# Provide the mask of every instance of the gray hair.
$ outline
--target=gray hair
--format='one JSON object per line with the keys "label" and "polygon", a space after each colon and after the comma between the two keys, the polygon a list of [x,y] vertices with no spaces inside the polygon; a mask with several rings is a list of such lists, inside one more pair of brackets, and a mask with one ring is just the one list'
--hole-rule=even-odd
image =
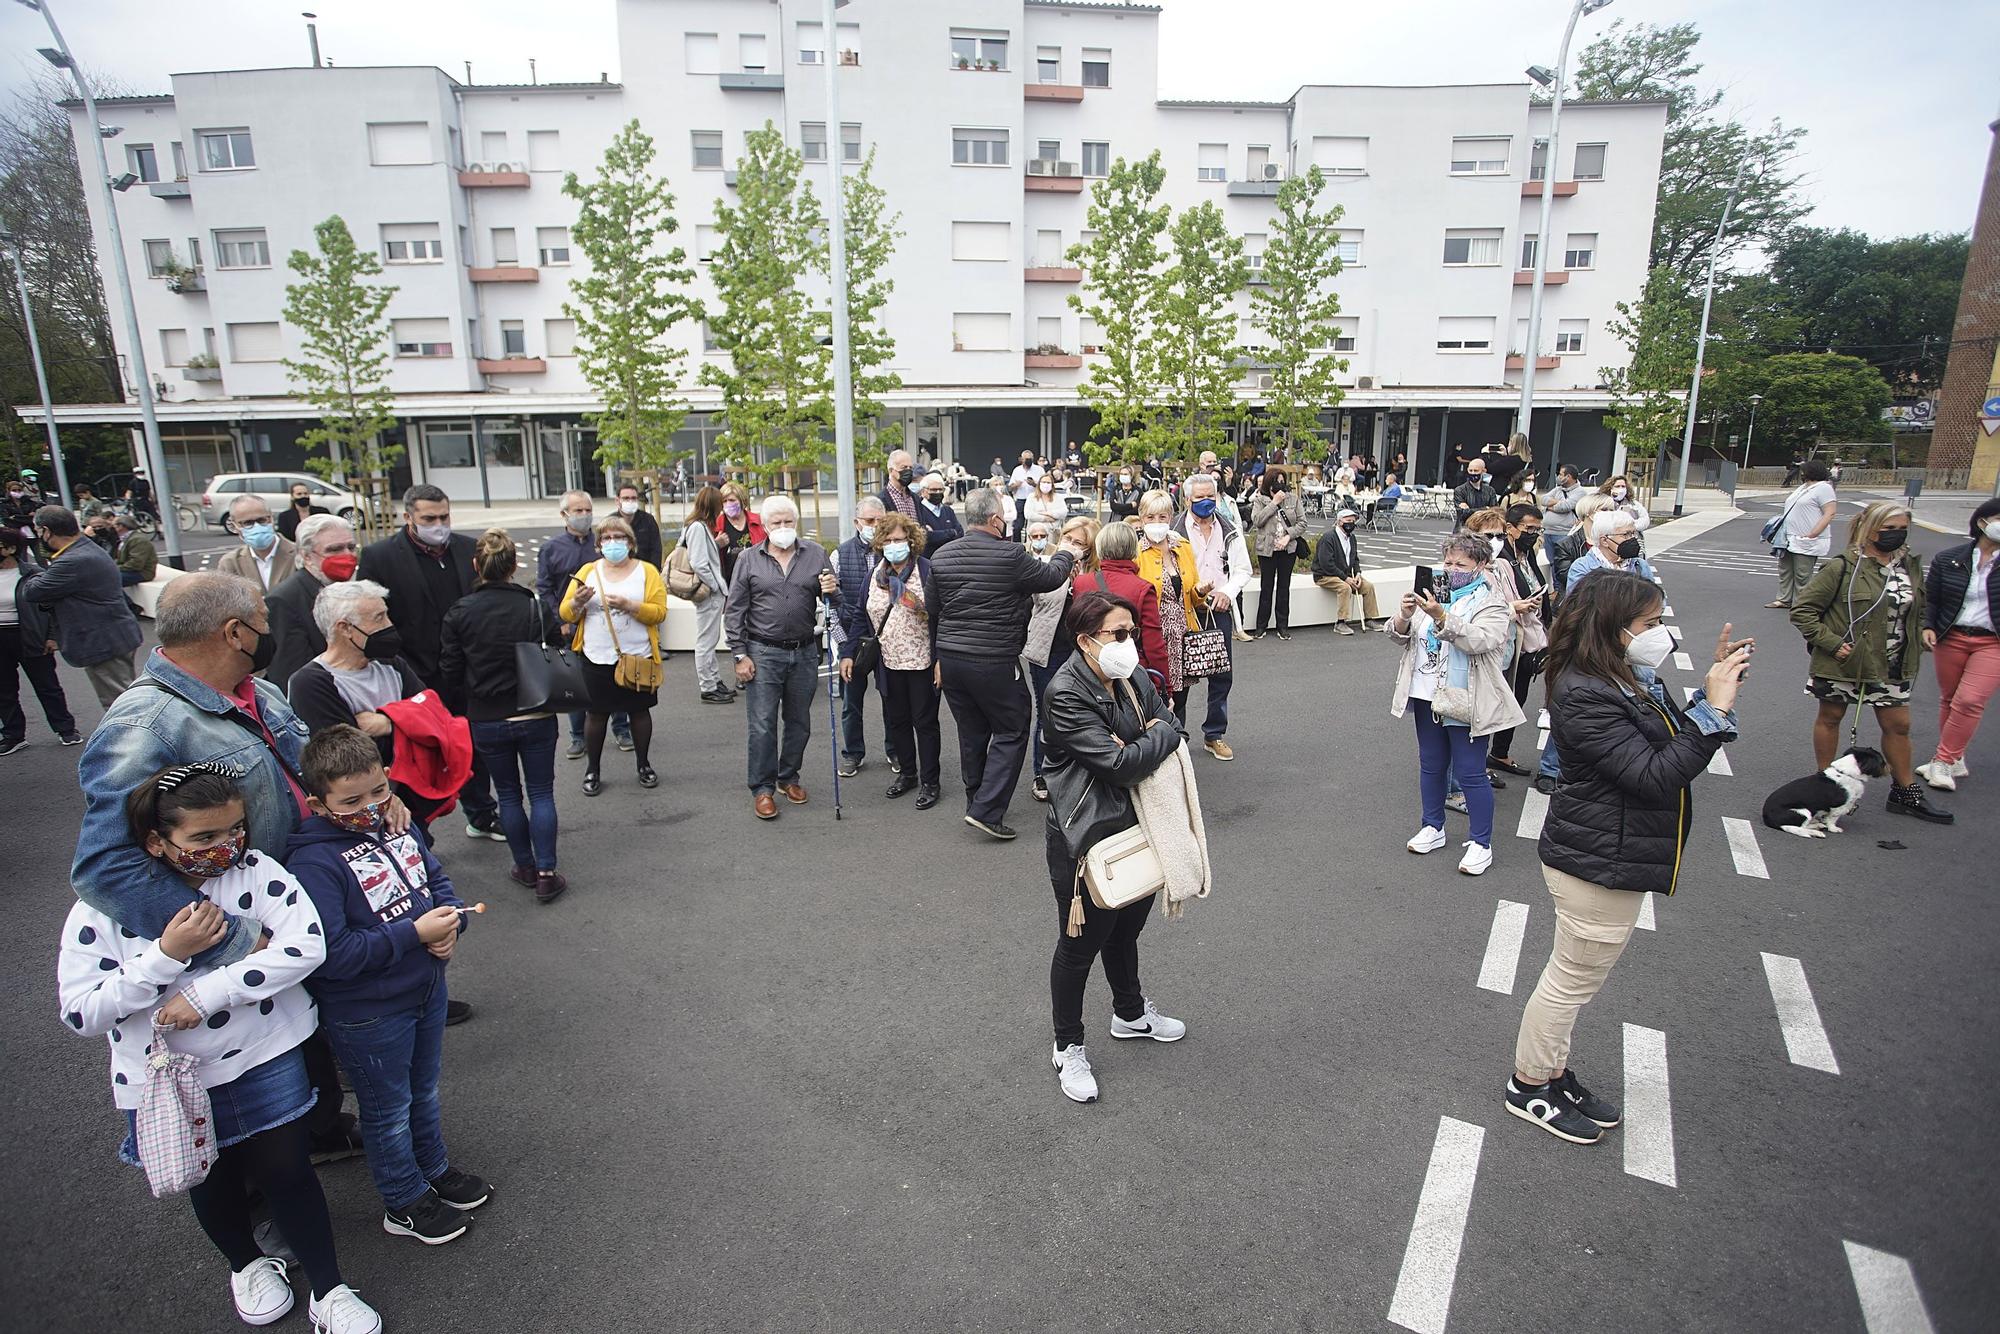
{"label": "gray hair", "polygon": [[228,512],[232,517],[236,515],[238,508],[246,504],[246,502],[264,506],[268,511],[268,506],[261,496],[246,493],[238,496],[231,500],[228,506]]}
{"label": "gray hair", "polygon": [[318,593],[313,609],[314,620],[323,637],[330,640],[335,626],[341,622],[355,623],[360,603],[372,599],[380,599],[386,604],[390,591],[383,585],[369,579],[330,583]]}
{"label": "gray hair", "polygon": [[878,517],[885,513],[885,508],[878,497],[871,495],[865,495],[857,498],[855,510],[857,518],[866,517],[867,511]]}
{"label": "gray hair", "polygon": [[581,489],[573,489],[564,492],[559,500],[559,511],[566,510],[573,498],[581,497],[594,508],[594,501],[589,492]]}
{"label": "gray hair", "polygon": [[1001,516],[1001,499],[999,493],[990,488],[976,489],[969,493],[964,503],[964,521],[968,527],[979,527]]}
{"label": "gray hair", "polygon": [[297,545],[302,552],[316,555],[316,544],[321,535],[331,528],[339,528],[351,537],[353,533],[352,525],[344,518],[331,514],[318,514],[309,516],[297,525],[295,540]]}
{"label": "gray hair", "polygon": [[263,605],[263,592],[255,580],[218,572],[192,572],[175,577],[161,590],[155,618],[155,633],[162,648],[171,649],[198,645],[219,637],[229,620],[252,621]]}
{"label": "gray hair", "polygon": [[795,502],[788,496],[782,493],[775,493],[765,497],[758,507],[759,518],[768,526],[776,515],[781,513],[797,522],[799,512]]}
{"label": "gray hair", "polygon": [[932,471],[918,481],[920,488],[928,489],[931,485],[942,489],[946,489],[946,479],[942,474],[936,471]]}
{"label": "gray hair", "polygon": [[1100,560],[1135,560],[1138,553],[1138,538],[1132,527],[1123,520],[1115,520],[1105,524],[1098,534],[1095,543],[1096,553]]}
{"label": "gray hair", "polygon": [[1446,539],[1440,551],[1443,558],[1457,553],[1482,567],[1489,564],[1493,558],[1488,538],[1461,533]]}
{"label": "gray hair", "polygon": [[1184,494],[1191,494],[1197,486],[1205,486],[1211,494],[1219,494],[1219,489],[1217,481],[1214,475],[1203,472],[1196,472],[1188,477],[1183,487]]}
{"label": "gray hair", "polygon": [[1621,527],[1636,527],[1636,523],[1632,516],[1616,508],[1606,507],[1593,514],[1590,519],[1590,536],[1593,543],[1598,543]]}

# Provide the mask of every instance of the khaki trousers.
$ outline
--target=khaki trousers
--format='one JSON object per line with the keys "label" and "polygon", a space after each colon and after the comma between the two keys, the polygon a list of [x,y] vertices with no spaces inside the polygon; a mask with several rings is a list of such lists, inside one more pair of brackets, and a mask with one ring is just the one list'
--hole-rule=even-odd
{"label": "khaki trousers", "polygon": [[1362,576],[1358,574],[1349,578],[1323,577],[1315,580],[1317,586],[1337,594],[1337,621],[1344,622],[1349,619],[1348,613],[1351,599],[1357,592],[1361,597],[1364,615],[1368,620],[1379,619],[1376,592],[1373,585]]}
{"label": "khaki trousers", "polygon": [[133,655],[127,654],[90,665],[84,669],[86,676],[94,690],[101,706],[107,708],[134,680]]}
{"label": "khaki trousers", "polygon": [[1611,967],[1621,955],[1633,930],[1644,898],[1640,893],[1610,889],[1543,865],[1544,880],[1555,903],[1557,922],[1552,955],[1524,1009],[1517,1039],[1515,1073],[1533,1083],[1544,1083],[1567,1068],[1571,1038],[1578,1011],[1599,992]]}

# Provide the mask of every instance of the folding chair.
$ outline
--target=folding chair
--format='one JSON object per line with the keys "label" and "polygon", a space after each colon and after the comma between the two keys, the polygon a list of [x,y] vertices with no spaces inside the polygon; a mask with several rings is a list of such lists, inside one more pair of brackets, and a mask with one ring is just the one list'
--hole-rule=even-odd
{"label": "folding chair", "polygon": [[1380,498],[1376,503],[1370,524],[1371,528],[1377,531],[1386,531],[1392,534],[1397,533],[1396,512],[1400,503],[1400,498]]}

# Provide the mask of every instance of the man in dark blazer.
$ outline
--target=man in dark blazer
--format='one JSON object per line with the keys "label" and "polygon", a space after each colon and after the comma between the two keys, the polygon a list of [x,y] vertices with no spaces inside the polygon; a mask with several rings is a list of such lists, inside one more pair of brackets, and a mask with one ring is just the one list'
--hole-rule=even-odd
{"label": "man in dark blazer", "polygon": [[1312,574],[1318,586],[1337,596],[1336,631],[1344,636],[1356,633],[1348,623],[1348,606],[1357,594],[1360,598],[1363,616],[1359,623],[1364,632],[1371,628],[1369,622],[1379,620],[1376,590],[1364,576],[1355,535],[1360,515],[1350,506],[1343,506],[1337,514],[1335,524],[1320,539],[1314,555]]}
{"label": "man in dark blazer", "polygon": [[[355,577],[380,583],[388,590],[387,610],[402,642],[404,656],[426,684],[438,688],[448,706],[458,713],[464,705],[444,686],[439,669],[442,624],[447,610],[474,587],[474,540],[451,530],[451,500],[440,487],[421,483],[406,490],[403,504],[404,528],[363,548]],[[504,841],[487,771],[475,749],[472,773],[459,795],[467,813],[467,837]]]}
{"label": "man in dark blazer", "polygon": [[45,505],[32,514],[36,536],[53,555],[46,569],[23,577],[16,592],[17,601],[35,603],[53,615],[53,636],[65,661],[85,672],[102,706],[108,706],[134,679],[134,655],[144,637],[126,598],[116,562],[97,542],[83,540],[76,514],[58,505]]}
{"label": "man in dark blazer", "polygon": [[266,602],[271,632],[277,643],[271,662],[262,675],[281,689],[287,688],[292,675],[327,648],[313,611],[319,594],[328,584],[353,578],[358,564],[358,549],[353,528],[343,519],[324,512],[310,516],[298,524],[298,570],[267,595]]}

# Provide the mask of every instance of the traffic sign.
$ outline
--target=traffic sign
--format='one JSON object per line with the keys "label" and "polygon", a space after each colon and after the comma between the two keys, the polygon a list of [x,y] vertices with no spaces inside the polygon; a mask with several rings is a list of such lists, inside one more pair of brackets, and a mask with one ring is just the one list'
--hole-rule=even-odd
{"label": "traffic sign", "polygon": [[2000,395],[1994,395],[1986,399],[1983,405],[1981,415],[1990,418],[2000,418]]}

